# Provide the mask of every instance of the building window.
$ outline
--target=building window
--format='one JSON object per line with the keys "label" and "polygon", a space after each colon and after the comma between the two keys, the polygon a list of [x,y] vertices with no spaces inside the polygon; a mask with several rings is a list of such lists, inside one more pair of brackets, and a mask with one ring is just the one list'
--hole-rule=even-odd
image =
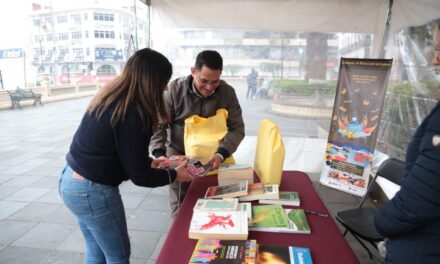
{"label": "building window", "polygon": [[53,41],[53,34],[47,34],[46,36],[46,40],[49,41]]}
{"label": "building window", "polygon": [[97,21],[114,21],[114,15],[112,14],[98,13],[94,13],[94,20]]}
{"label": "building window", "polygon": [[81,48],[73,48],[72,51],[73,55],[75,59],[83,59],[84,55],[83,54],[83,49]]}
{"label": "building window", "polygon": [[99,75],[116,75],[116,71],[112,66],[108,65],[101,65],[103,66],[99,67],[96,74]]}
{"label": "building window", "polygon": [[73,19],[74,24],[79,25],[81,25],[81,15],[79,14],[74,14],[76,15],[71,15],[72,21]]}
{"label": "building window", "polygon": [[38,42],[43,41],[43,36],[41,35],[35,35],[35,42]]}
{"label": "building window", "polygon": [[86,13],[84,13],[84,20],[88,20],[88,14]]}
{"label": "building window", "polygon": [[67,40],[68,40],[68,33],[60,33],[58,34],[58,38],[60,41]]}
{"label": "building window", "polygon": [[58,16],[57,18],[57,22],[58,24],[67,23],[67,16]]}
{"label": "building window", "polygon": [[88,32],[89,31],[85,31],[85,38],[88,38],[89,37]]}
{"label": "building window", "polygon": [[90,54],[90,48],[86,48],[86,56],[89,56]]}
{"label": "building window", "polygon": [[109,38],[113,39],[115,38],[115,34],[114,31],[95,31],[94,36],[95,34],[95,38]]}
{"label": "building window", "polygon": [[33,21],[33,25],[36,26],[40,26],[40,20],[38,19],[34,19]]}
{"label": "building window", "polygon": [[76,32],[72,32],[71,35],[72,33],[72,40],[77,40],[82,38],[82,32],[80,31]]}

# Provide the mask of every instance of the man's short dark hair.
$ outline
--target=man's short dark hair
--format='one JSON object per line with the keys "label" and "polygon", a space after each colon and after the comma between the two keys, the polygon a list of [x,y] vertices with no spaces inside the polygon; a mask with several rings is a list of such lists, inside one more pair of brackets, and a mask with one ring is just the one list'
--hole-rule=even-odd
{"label": "man's short dark hair", "polygon": [[196,60],[195,66],[196,70],[201,70],[203,66],[205,66],[213,70],[222,70],[223,66],[223,60],[221,56],[217,51],[211,50],[204,50],[197,55]]}

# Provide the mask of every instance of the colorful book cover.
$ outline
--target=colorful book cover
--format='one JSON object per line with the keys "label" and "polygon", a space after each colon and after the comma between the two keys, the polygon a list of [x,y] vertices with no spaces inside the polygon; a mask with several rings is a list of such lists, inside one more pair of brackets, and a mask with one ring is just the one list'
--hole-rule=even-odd
{"label": "colorful book cover", "polygon": [[222,264],[220,263],[237,264],[252,264],[256,263],[257,247],[256,240],[233,241],[229,240],[206,240],[199,240],[194,250],[189,262],[190,264],[197,263],[215,263]]}
{"label": "colorful book cover", "polygon": [[216,212],[194,211],[193,214],[190,225],[189,234],[189,238],[194,239],[214,239],[237,240],[246,240],[248,236],[248,225],[246,212],[240,211],[220,211]]}
{"label": "colorful book cover", "polygon": [[248,193],[248,181],[242,181],[237,183],[219,186],[213,186],[208,188],[206,194],[205,193],[205,198],[230,198],[245,195]]}
{"label": "colorful book cover", "polygon": [[257,263],[262,264],[282,263],[289,264],[313,264],[309,248],[296,247],[288,246],[266,245],[259,245],[258,250]]}
{"label": "colorful book cover", "polygon": [[249,227],[249,230],[254,231],[278,232],[308,234],[312,233],[307,220],[307,218],[303,209],[284,209],[279,205],[262,205],[260,206],[253,206],[253,219],[252,221],[253,225]]}
{"label": "colorful book cover", "polygon": [[299,192],[279,192],[279,199],[260,199],[259,202],[261,204],[276,204],[292,206],[299,206],[300,204]]}
{"label": "colorful book cover", "polygon": [[238,199],[236,198],[213,199],[205,199],[201,198],[199,199],[198,199],[195,205],[193,210],[196,211],[234,211],[238,210]]}
{"label": "colorful book cover", "polygon": [[290,232],[303,233],[310,234],[311,230],[304,210],[302,209],[284,209],[290,224]]}
{"label": "colorful book cover", "polygon": [[289,221],[281,205],[263,205],[259,206],[253,206],[252,209],[253,216],[252,223],[252,227],[263,228],[281,228],[288,229],[290,226]]}

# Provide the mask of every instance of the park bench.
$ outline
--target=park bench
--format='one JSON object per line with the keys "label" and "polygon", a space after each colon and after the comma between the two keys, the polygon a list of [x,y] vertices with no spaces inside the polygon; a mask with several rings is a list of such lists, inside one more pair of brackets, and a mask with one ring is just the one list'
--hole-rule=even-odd
{"label": "park bench", "polygon": [[27,100],[34,100],[34,105],[38,104],[39,102],[41,106],[42,104],[41,99],[42,95],[38,93],[34,93],[31,89],[22,89],[18,87],[17,88],[16,90],[9,90],[7,91],[10,97],[11,101],[11,109],[13,109],[15,105],[16,106],[20,109],[22,108],[20,102],[20,101]]}

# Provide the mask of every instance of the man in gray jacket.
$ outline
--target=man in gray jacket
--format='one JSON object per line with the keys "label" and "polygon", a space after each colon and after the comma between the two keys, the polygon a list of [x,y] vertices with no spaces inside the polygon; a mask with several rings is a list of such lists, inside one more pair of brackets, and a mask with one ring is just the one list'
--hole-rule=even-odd
{"label": "man in gray jacket", "polygon": [[[216,115],[217,110],[223,108],[228,111],[228,115],[227,122],[228,132],[220,142],[217,151],[210,158],[209,162],[213,165],[212,169],[217,169],[221,162],[233,154],[244,137],[244,124],[242,116],[242,111],[240,106],[234,89],[224,81],[220,79],[223,66],[223,62],[222,58],[218,52],[210,50],[206,50],[199,53],[196,59],[195,66],[191,68],[191,75],[181,78],[175,80],[170,83],[169,88],[164,94],[164,100],[170,118],[169,123],[155,133],[151,139],[150,150],[155,157],[169,156],[173,154],[185,155],[184,142],[184,120],[193,115],[198,115],[206,118]],[[179,208],[180,203],[184,197],[190,184],[172,184],[170,187],[170,202],[173,216],[175,216]]]}

